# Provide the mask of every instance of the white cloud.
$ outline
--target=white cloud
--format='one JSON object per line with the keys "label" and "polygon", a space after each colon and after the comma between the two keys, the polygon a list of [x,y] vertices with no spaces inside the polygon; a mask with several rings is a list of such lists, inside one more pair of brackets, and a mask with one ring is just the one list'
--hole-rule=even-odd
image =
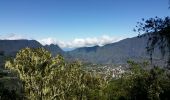
{"label": "white cloud", "polygon": [[21,35],[13,33],[8,33],[10,34],[0,35],[0,39],[3,40],[15,40],[26,39],[30,39],[28,37]]}
{"label": "white cloud", "polygon": [[53,44],[57,44],[62,48],[73,48],[84,47],[88,47],[97,45],[102,46],[109,43],[113,43],[123,39],[123,37],[112,37],[105,35],[104,35],[100,37],[86,38],[82,39],[84,38],[77,38],[71,41],[60,41],[53,38],[49,38],[38,40],[41,44],[45,45],[48,44],[46,45]]}
{"label": "white cloud", "polygon": [[[73,48],[84,47],[88,47],[97,45],[102,46],[109,43],[113,43],[118,41],[124,39],[124,37],[117,37],[104,35],[100,37],[84,38],[75,38],[74,40],[70,41],[64,41],[58,40],[54,38],[51,38],[49,37],[50,38],[38,39],[39,40],[35,39],[38,41],[43,45],[57,44],[58,45],[62,48]],[[13,33],[9,33],[11,34],[0,35],[0,39],[3,40],[13,40],[26,39],[31,40],[33,39],[29,38],[25,35],[21,35]]]}
{"label": "white cloud", "polygon": [[42,45],[48,45],[53,44],[57,44],[57,40],[52,38],[48,38],[44,39],[38,40]]}

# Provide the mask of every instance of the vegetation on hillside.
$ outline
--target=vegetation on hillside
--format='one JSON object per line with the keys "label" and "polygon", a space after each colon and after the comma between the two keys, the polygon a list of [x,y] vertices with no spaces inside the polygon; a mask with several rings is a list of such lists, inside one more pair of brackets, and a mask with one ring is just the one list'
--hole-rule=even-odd
{"label": "vegetation on hillside", "polygon": [[[59,55],[53,58],[49,52],[42,48],[34,49],[26,48],[18,52],[14,60],[7,61],[5,66],[20,79],[21,83],[21,92],[20,96],[14,96],[19,99],[38,100],[123,100],[161,100],[166,100],[170,99],[169,92],[170,94],[170,75],[169,70],[162,69],[158,67],[154,67],[150,69],[147,68],[148,64],[144,62],[139,64],[132,61],[128,61],[130,68],[118,78],[116,77],[113,78],[111,71],[105,74],[99,73],[95,71],[88,71],[83,69],[81,62],[74,62],[70,63],[65,61],[62,56]],[[1,99],[4,96],[1,91],[5,89],[4,88],[0,90],[0,95]]]}

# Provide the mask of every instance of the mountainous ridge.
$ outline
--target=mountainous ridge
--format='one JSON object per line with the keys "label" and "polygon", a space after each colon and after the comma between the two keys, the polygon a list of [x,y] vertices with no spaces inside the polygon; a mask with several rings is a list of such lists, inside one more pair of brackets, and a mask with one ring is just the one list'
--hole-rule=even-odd
{"label": "mountainous ridge", "polygon": [[[52,44],[50,45],[46,45],[44,46],[37,41],[35,40],[0,40],[0,53],[2,53],[2,52],[6,55],[15,56],[18,51],[26,47],[33,48],[37,48],[42,47],[52,53],[52,56],[56,56],[58,54],[64,55],[65,59],[72,60],[80,60],[84,62],[87,62],[99,64],[124,64],[129,60],[140,61],[149,60],[150,56],[147,54],[146,49],[148,37],[147,36],[139,37],[141,38],[137,37],[127,38],[117,42],[104,45],[105,46],[103,46],[83,47],[75,49],[71,51],[64,51],[57,45]],[[161,60],[161,54],[158,48],[156,48],[153,58],[159,60]]]}
{"label": "mountainous ridge", "polygon": [[35,40],[0,40],[0,50],[2,53],[3,51],[5,55],[15,56],[15,55],[19,50],[27,47],[34,48],[42,47],[42,45],[38,42]]}
{"label": "mountainous ridge", "polygon": [[59,53],[62,54],[65,52],[63,51],[62,50],[58,45],[48,45],[44,46],[37,41],[35,40],[0,40],[0,50],[1,54],[3,51],[4,55],[6,55],[15,56],[16,54],[19,50],[27,47],[32,48],[38,48],[42,47],[46,49],[54,55],[54,56]]}
{"label": "mountainous ridge", "polygon": [[[147,35],[139,38],[140,37],[127,38],[123,40],[113,43],[107,44],[103,46],[99,47],[99,46],[90,47],[86,47],[78,48],[72,51],[69,51],[68,54],[74,58],[77,59],[81,60],[85,62],[97,63],[102,64],[119,64],[126,63],[128,59],[129,60],[135,60],[133,61],[145,60],[149,60],[150,56],[147,53],[146,49],[148,37]],[[154,55],[153,58],[156,59],[160,59],[161,57],[161,55],[158,48],[156,48],[156,49],[153,55]]]}

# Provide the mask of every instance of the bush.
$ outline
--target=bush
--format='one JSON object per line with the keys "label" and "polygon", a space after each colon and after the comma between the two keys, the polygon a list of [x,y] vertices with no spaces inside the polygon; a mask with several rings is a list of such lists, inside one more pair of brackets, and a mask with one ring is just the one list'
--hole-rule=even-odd
{"label": "bush", "polygon": [[82,70],[81,65],[82,64],[78,62],[66,63],[64,60],[62,56],[58,55],[58,56],[53,58],[50,53],[42,48],[34,49],[27,48],[20,51],[17,54],[15,59],[11,61],[7,61],[6,64],[6,68],[10,69],[13,72],[17,73],[18,76],[21,80],[23,84],[23,88],[25,95],[26,99],[34,99],[34,100],[38,99],[42,100],[61,99],[73,99],[77,100],[86,99],[93,99],[93,100],[97,99],[104,98],[104,94],[103,91],[107,84],[107,81],[99,74]]}

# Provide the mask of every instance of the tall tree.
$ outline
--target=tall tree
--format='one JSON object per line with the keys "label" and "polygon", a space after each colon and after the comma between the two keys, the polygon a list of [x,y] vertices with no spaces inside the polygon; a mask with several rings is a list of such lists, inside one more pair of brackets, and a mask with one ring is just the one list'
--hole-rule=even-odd
{"label": "tall tree", "polygon": [[45,51],[45,50],[40,48],[38,49],[33,49],[27,48],[20,51],[17,54],[15,59],[11,61],[7,61],[5,67],[17,73],[18,77],[23,81],[23,87],[25,91],[24,91],[28,99],[35,99],[37,98],[42,99],[43,94],[42,91],[44,85],[44,81],[43,80],[45,77],[45,70],[48,63],[48,60],[51,59],[51,56],[49,52]]}
{"label": "tall tree", "polygon": [[81,65],[79,62],[67,63],[64,61],[63,57],[59,56],[55,57],[51,57],[51,54],[47,51],[41,48],[37,49],[34,49],[26,48],[22,50],[20,50],[17,54],[15,59],[11,61],[6,62],[6,68],[10,69],[12,71],[17,73],[19,78],[23,81],[23,86],[26,98],[30,100],[70,100],[75,99],[73,100],[92,99],[99,99],[105,97],[103,91],[107,84],[107,80],[104,79],[100,74],[89,72],[87,72],[81,69]]}
{"label": "tall tree", "polygon": [[[150,18],[146,20],[144,19],[142,19],[142,22],[138,22],[136,28],[138,29],[134,30],[139,32],[139,34],[143,33],[147,33],[146,35],[150,36],[149,37],[147,45],[147,50],[150,54],[151,58],[152,61],[152,55],[154,51],[154,49],[158,46],[161,51],[162,55],[165,57],[167,57],[167,66],[170,66],[170,17],[168,16],[164,18],[154,17],[156,18]],[[167,54],[167,56],[164,55]]]}

